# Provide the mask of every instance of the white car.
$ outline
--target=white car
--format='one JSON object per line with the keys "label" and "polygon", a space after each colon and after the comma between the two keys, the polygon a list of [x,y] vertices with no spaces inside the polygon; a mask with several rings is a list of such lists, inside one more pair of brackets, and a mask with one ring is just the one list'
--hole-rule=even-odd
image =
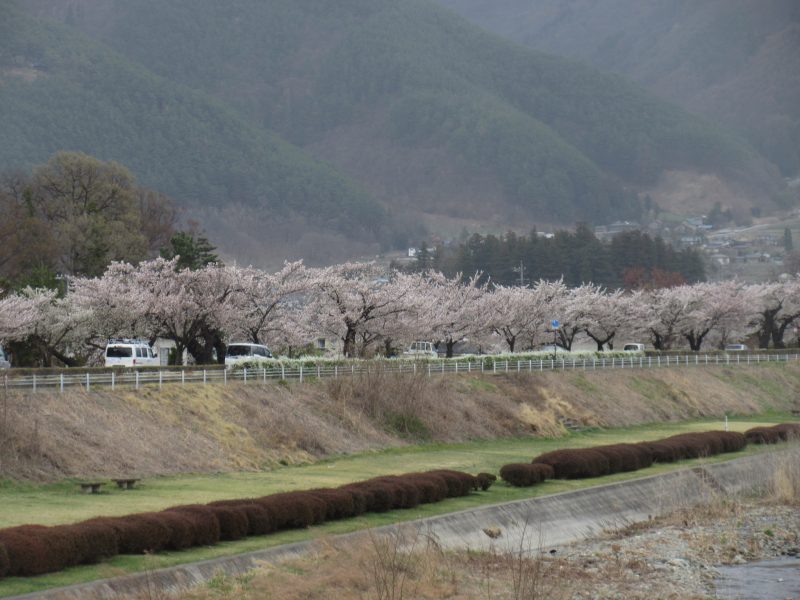
{"label": "white car", "polygon": [[403,356],[412,357],[428,357],[435,358],[439,356],[432,342],[422,341],[416,341],[411,343],[408,349],[403,352]]}
{"label": "white car", "polygon": [[160,362],[158,356],[154,353],[148,342],[141,340],[122,338],[124,339],[112,339],[108,340],[105,352],[105,367],[114,367],[118,366],[127,367],[160,366]]}
{"label": "white car", "polygon": [[233,366],[240,363],[249,362],[265,362],[273,359],[272,354],[268,347],[264,345],[245,342],[228,343],[225,359],[225,366]]}

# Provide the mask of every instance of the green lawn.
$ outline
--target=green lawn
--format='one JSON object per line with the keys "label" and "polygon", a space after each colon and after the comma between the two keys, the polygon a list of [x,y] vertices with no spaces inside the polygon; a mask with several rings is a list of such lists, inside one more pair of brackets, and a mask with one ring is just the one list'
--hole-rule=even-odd
{"label": "green lawn", "polygon": [[[378,475],[443,468],[450,468],[472,472],[487,471],[496,473],[504,463],[529,461],[534,455],[561,447],[575,447],[655,439],[682,432],[722,429],[722,422],[705,420],[685,423],[643,425],[631,428],[589,431],[557,439],[515,439],[455,444],[426,445],[330,459],[310,465],[283,468],[269,472],[179,476],[145,479],[136,490],[123,491],[110,484],[105,493],[94,495],[81,494],[74,480],[48,486],[0,482],[0,528],[25,523],[50,524],[69,523],[100,515],[119,515],[160,509],[184,503],[203,503],[219,499],[259,496],[286,490],[334,486]],[[100,565],[76,568],[34,578],[11,578],[0,581],[0,597],[39,590],[271,547],[282,544],[492,504],[572,490],[598,484],[657,474],[685,466],[689,461],[591,480],[571,481],[550,481],[533,488],[513,488],[499,482],[488,491],[417,508],[370,515],[315,527],[180,552],[162,553],[155,556],[118,556]],[[754,426],[792,420],[789,415],[771,414],[733,420],[729,424],[731,430],[744,430]],[[705,462],[716,462],[764,450],[758,447],[750,447],[743,452],[715,457]]]}

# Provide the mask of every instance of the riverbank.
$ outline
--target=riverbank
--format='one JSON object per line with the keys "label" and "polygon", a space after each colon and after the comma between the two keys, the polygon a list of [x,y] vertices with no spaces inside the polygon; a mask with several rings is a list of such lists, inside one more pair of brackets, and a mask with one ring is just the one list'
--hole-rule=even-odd
{"label": "riverbank", "polygon": [[191,386],[165,385],[163,389],[44,392],[22,394],[0,391],[0,478],[38,482],[57,481],[67,478],[147,477],[188,473],[257,472],[286,465],[307,464],[331,457],[427,443],[452,443],[526,437],[538,439],[564,436],[569,428],[626,427],[646,423],[677,422],[695,419],[800,411],[800,363],[770,363],[736,368],[717,366],[664,369],[447,376],[373,374],[348,378],[286,383]]}

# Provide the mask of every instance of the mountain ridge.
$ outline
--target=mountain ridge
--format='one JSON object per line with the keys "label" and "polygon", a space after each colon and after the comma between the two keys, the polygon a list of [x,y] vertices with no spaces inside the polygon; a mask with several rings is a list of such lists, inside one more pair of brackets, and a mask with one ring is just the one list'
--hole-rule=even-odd
{"label": "mountain ridge", "polygon": [[[670,171],[710,172],[755,195],[780,201],[783,185],[770,165],[743,141],[642,91],[618,76],[604,74],[576,62],[531,51],[481,30],[449,11],[425,0],[343,0],[333,5],[319,0],[305,2],[237,0],[221,5],[208,0],[171,2],[96,0],[31,0],[25,5],[30,14],[62,21],[70,32],[79,30],[164,81],[214,101],[252,140],[239,149],[232,135],[223,147],[236,147],[237,167],[233,187],[248,198],[258,194],[248,156],[264,153],[261,140],[286,139],[297,148],[280,146],[307,170],[313,162],[300,161],[300,156],[324,160],[313,186],[304,181],[303,169],[271,171],[283,185],[274,202],[278,208],[303,208],[291,232],[301,232],[304,222],[317,228],[307,238],[305,251],[327,256],[323,247],[336,239],[395,248],[425,234],[414,224],[479,216],[499,229],[545,224],[570,225],[576,221],[607,222],[618,218],[635,219],[641,214],[639,196]],[[247,228],[245,208],[224,208],[226,236]],[[339,189],[318,211],[312,196],[327,192],[324,181]],[[158,167],[140,162],[130,165],[137,173]],[[335,209],[337,202],[351,203],[340,217]],[[274,237],[289,241],[296,235],[276,231]],[[249,241],[257,254],[258,232],[252,232]],[[199,195],[209,183],[207,178],[196,187]]]}

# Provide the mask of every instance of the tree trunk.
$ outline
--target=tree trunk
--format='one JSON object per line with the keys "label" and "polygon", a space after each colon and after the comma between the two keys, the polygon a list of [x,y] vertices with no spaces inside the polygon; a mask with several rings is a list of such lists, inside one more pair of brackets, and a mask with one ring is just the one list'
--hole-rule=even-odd
{"label": "tree trunk", "polygon": [[757,335],[758,337],[759,348],[764,349],[768,349],[770,340],[773,337],[775,328],[775,315],[777,314],[777,310],[764,310],[762,313],[762,321]]}
{"label": "tree trunk", "polygon": [[516,339],[517,338],[512,336],[511,338],[506,337],[506,341],[509,348],[509,353],[514,353]]}
{"label": "tree trunk", "polygon": [[710,330],[707,329],[701,333],[695,334],[697,333],[691,332],[685,335],[685,336],[690,345],[690,349],[695,352],[698,352],[700,349],[703,341],[706,336]]}
{"label": "tree trunk", "polygon": [[355,354],[356,348],[356,332],[354,327],[348,326],[344,339],[344,343],[343,352],[344,356],[348,358],[352,358]]}
{"label": "tree trunk", "polygon": [[453,352],[454,346],[456,342],[455,340],[449,340],[447,341],[446,342],[446,358],[452,358],[453,356]]}

